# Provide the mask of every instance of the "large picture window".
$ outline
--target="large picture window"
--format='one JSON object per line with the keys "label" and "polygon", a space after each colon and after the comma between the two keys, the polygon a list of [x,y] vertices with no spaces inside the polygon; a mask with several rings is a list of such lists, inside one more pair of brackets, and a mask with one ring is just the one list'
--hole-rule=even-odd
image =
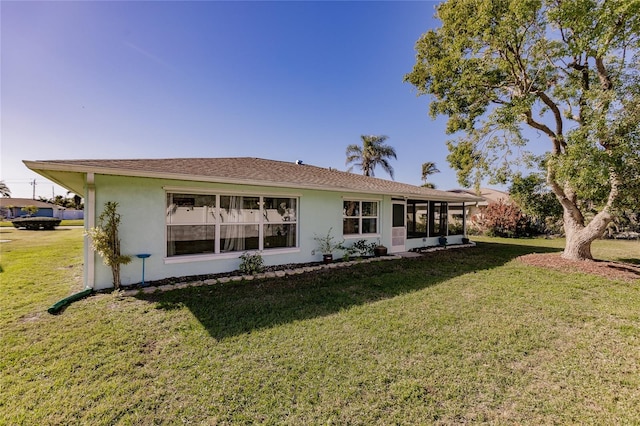
{"label": "large picture window", "polygon": [[343,203],[343,235],[350,235],[378,234],[378,201],[345,200]]}
{"label": "large picture window", "polygon": [[280,248],[297,247],[297,218],[298,198],[237,195],[208,195],[173,193],[167,193],[167,256],[236,252],[250,250],[266,250]]}

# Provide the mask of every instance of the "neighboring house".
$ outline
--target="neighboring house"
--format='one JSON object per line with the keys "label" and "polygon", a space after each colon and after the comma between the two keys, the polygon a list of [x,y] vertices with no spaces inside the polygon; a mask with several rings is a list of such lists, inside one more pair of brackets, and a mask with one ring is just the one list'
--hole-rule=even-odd
{"label": "neighboring house", "polygon": [[[113,201],[119,203],[121,247],[123,254],[151,254],[146,260],[145,279],[150,281],[170,277],[219,273],[237,270],[240,263],[239,257],[246,251],[261,251],[266,265],[272,265],[318,261],[323,257],[313,237],[326,235],[330,228],[338,241],[344,239],[346,246],[360,239],[385,244],[391,253],[438,244],[438,235],[448,235],[448,244],[460,243],[464,235],[462,227],[452,236],[448,227],[448,210],[460,210],[483,199],[467,194],[457,194],[304,164],[253,158],[201,158],[188,159],[25,161],[27,167],[77,194],[82,194],[85,201],[85,228],[93,227],[106,202]],[[85,284],[95,289],[112,287],[111,272],[85,243]],[[135,260],[121,269],[122,285],[141,282],[141,261]]]}
{"label": "neighboring house", "polygon": [[30,206],[34,206],[38,208],[37,212],[33,216],[62,218],[61,217],[62,212],[65,208],[46,202],[23,198],[12,198],[0,197],[0,209],[4,218],[11,219],[28,215],[22,208]]}
{"label": "neighboring house", "polygon": [[499,190],[488,188],[480,188],[480,195],[473,190],[463,189],[456,189],[448,191],[458,194],[466,194],[478,196],[483,200],[474,205],[468,205],[466,214],[469,221],[469,225],[473,225],[484,218],[485,210],[490,203],[495,203],[502,202],[508,204],[512,202],[512,201],[508,193]]}

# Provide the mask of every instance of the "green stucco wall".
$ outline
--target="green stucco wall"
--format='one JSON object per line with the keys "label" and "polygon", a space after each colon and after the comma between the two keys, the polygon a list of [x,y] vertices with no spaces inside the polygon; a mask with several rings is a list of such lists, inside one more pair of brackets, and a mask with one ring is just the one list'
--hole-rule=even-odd
{"label": "green stucco wall", "polygon": [[[390,235],[391,199],[387,196],[373,196],[369,194],[360,194],[241,185],[237,185],[101,175],[95,175],[95,216],[100,215],[107,200],[119,202],[119,212],[122,218],[120,229],[121,249],[123,254],[148,253],[152,256],[145,261],[145,282],[171,277],[229,272],[238,269],[240,262],[238,253],[231,258],[227,253],[208,260],[179,263],[172,263],[165,260],[166,250],[165,232],[166,194],[165,187],[182,188],[187,193],[191,190],[203,190],[215,192],[238,193],[249,195],[281,195],[299,197],[298,220],[299,248],[286,253],[272,254],[267,250],[262,253],[266,265],[312,262],[321,260],[321,254],[316,248],[315,235],[325,235],[330,227],[337,238],[342,240],[342,207],[343,197],[358,199],[376,199],[380,201],[379,228],[381,242],[389,247]],[[132,262],[122,267],[121,276],[123,286],[141,282],[142,261],[134,256]],[[95,289],[112,288],[110,270],[99,257],[95,257]],[[91,252],[86,250],[85,256],[96,256]],[[376,241],[377,237],[368,240]]]}

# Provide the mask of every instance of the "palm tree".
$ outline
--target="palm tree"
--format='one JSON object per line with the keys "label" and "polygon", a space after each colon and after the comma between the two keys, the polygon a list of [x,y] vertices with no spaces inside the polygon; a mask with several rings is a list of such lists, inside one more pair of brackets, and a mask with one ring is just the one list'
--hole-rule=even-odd
{"label": "palm tree", "polygon": [[422,186],[428,188],[435,188],[435,184],[427,182],[428,177],[432,174],[438,173],[441,171],[440,170],[436,168],[436,164],[433,162],[426,162],[422,164],[422,177],[421,177],[424,182]]}
{"label": "palm tree", "polygon": [[9,197],[11,194],[11,192],[7,185],[3,182],[5,181],[0,181],[0,196],[5,197]]}
{"label": "palm tree", "polygon": [[349,145],[346,150],[346,164],[354,163],[347,171],[351,171],[354,165],[362,169],[364,176],[375,176],[374,172],[375,166],[380,165],[389,175],[393,180],[394,174],[393,168],[389,162],[389,158],[398,159],[394,148],[384,143],[388,137],[383,135],[382,136],[370,135],[361,135],[362,145],[354,144]]}

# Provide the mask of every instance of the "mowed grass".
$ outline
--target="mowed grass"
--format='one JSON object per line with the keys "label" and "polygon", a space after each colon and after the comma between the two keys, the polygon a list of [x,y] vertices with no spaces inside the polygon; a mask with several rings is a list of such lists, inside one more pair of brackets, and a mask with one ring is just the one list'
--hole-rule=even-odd
{"label": "mowed grass", "polygon": [[[433,253],[424,257],[358,265],[346,269],[282,278],[185,289],[136,298],[101,293],[73,304],[58,316],[46,314],[47,306],[80,288],[82,230],[34,231],[2,230],[0,238],[13,240],[1,245],[2,282],[0,424],[441,424],[464,423],[523,424],[640,424],[640,285],[580,274],[562,273],[524,265],[514,258],[524,253],[558,251],[561,240],[483,240],[476,248]],[[613,260],[640,258],[640,243],[622,242],[597,242],[593,251]]]}

